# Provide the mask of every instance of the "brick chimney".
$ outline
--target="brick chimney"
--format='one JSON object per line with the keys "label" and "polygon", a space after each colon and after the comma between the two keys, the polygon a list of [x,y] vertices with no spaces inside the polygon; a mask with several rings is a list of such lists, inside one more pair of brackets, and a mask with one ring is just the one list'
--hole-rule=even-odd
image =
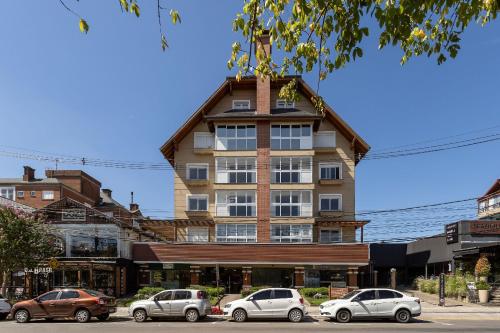
{"label": "brick chimney", "polygon": [[135,203],[130,203],[130,211],[133,212],[134,212],[139,210],[139,204]]}
{"label": "brick chimney", "polygon": [[102,189],[102,192],[110,198],[112,198],[112,190],[110,189]]}
{"label": "brick chimney", "polygon": [[[270,99],[270,77],[263,78],[257,77],[256,92],[257,105],[256,106],[256,114],[269,114],[271,106]],[[270,56],[271,54],[271,49],[269,31],[265,30],[261,36],[257,37],[256,41],[255,50],[260,52],[262,51],[265,55]]]}
{"label": "brick chimney", "polygon": [[24,167],[23,181],[33,181],[35,178],[35,169],[34,169],[29,166],[24,166],[23,169]]}

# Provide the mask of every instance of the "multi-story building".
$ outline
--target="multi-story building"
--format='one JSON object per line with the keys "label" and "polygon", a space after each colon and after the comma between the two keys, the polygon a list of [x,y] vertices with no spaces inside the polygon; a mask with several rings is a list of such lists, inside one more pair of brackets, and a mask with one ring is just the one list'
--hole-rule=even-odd
{"label": "multi-story building", "polygon": [[[364,140],[327,105],[323,113],[318,113],[311,102],[314,92],[298,75],[272,81],[268,78],[245,77],[240,80],[229,77],[213,94],[174,134],[161,148],[161,152],[175,170],[174,183],[175,220],[169,221],[148,221],[144,224],[156,230],[162,230],[169,239],[169,243],[135,243],[134,248],[134,260],[142,265],[141,284],[157,283],[186,285],[202,283],[214,284],[217,279],[233,291],[255,285],[304,286],[335,285],[341,287],[358,285],[358,267],[368,264],[368,246],[362,243],[364,222],[355,218],[355,167],[370,148]],[[281,87],[295,79],[301,101],[291,102],[280,99],[278,93]],[[263,37],[259,46],[270,51],[269,38]]]}
{"label": "multi-story building", "polygon": [[483,196],[478,199],[478,219],[493,219],[500,220],[500,179],[497,179],[487,192]]}

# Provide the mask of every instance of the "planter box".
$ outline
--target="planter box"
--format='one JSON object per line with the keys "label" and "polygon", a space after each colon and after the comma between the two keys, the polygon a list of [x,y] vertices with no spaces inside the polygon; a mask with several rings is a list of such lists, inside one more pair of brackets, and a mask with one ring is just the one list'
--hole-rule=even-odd
{"label": "planter box", "polygon": [[478,290],[479,298],[479,302],[482,303],[488,303],[489,295],[489,290]]}

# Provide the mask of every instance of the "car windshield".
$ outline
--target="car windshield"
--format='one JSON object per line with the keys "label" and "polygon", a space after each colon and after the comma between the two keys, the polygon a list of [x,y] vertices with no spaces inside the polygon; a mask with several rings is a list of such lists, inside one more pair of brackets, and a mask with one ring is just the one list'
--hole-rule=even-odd
{"label": "car windshield", "polygon": [[105,296],[104,294],[98,291],[86,289],[84,289],[85,292],[90,295],[96,297],[101,296]]}
{"label": "car windshield", "polygon": [[348,299],[360,293],[362,291],[358,290],[354,290],[350,292],[343,296],[341,299]]}

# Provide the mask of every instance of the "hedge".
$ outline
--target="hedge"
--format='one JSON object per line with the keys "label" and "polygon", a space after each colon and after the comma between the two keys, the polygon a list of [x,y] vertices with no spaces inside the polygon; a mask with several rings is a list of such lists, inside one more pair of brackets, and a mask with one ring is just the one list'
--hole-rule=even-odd
{"label": "hedge", "polygon": [[303,296],[308,297],[313,297],[317,294],[321,294],[323,296],[328,296],[329,293],[329,289],[326,287],[320,287],[316,288],[304,288],[300,289],[300,292]]}
{"label": "hedge", "polygon": [[270,286],[254,286],[247,290],[243,290],[241,291],[241,295],[242,297],[246,297],[262,289],[271,288]]}

